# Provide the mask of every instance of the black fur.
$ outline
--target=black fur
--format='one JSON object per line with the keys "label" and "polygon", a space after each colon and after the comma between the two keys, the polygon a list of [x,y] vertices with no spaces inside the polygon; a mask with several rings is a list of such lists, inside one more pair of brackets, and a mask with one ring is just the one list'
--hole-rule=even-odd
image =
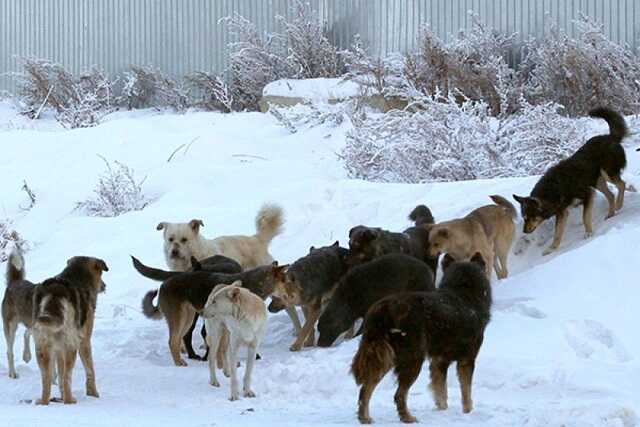
{"label": "black fur", "polygon": [[402,292],[431,291],[435,290],[433,270],[423,262],[413,257],[402,254],[391,254],[382,256],[362,265],[352,268],[340,281],[331,299],[320,318],[318,324],[319,337],[318,345],[322,347],[328,347],[336,340],[339,335],[349,329],[358,318],[364,317],[368,309],[376,302],[385,297]]}

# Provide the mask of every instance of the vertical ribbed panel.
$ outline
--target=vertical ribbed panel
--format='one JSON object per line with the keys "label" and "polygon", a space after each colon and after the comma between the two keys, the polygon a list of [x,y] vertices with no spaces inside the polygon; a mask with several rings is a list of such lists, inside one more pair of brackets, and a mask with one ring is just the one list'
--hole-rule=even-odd
{"label": "vertical ribbed panel", "polygon": [[[180,76],[195,70],[224,70],[226,57],[225,48],[230,39],[219,19],[238,13],[253,21],[263,35],[280,30],[275,15],[290,16],[291,0],[0,0],[0,90],[15,90],[15,83],[12,73],[18,70],[17,58],[24,56],[35,56],[58,61],[76,73],[96,65],[113,77],[133,64],[155,66],[172,76]],[[583,13],[603,23],[607,36],[614,41],[627,44],[637,50],[640,24],[640,0],[306,0],[326,23],[331,38],[342,48],[349,47],[355,34],[360,34],[372,53],[378,55],[412,50],[420,28],[425,22],[442,40],[449,41],[459,31],[470,26],[469,11],[478,14],[483,22],[502,32],[517,32],[520,39],[543,36],[549,20],[574,35],[576,28],[572,21]],[[519,61],[518,54],[514,52],[513,62]]]}

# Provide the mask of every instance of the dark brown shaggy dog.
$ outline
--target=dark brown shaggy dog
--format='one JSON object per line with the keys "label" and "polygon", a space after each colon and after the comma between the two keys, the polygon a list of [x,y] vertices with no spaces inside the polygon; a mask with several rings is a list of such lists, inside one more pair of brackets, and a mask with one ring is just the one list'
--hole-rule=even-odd
{"label": "dark brown shaggy dog", "polygon": [[[604,194],[609,204],[608,218],[612,217],[623,205],[626,185],[621,176],[623,170],[626,166],[626,155],[620,143],[628,133],[624,118],[619,114],[604,107],[590,111],[590,116],[605,119],[610,127],[610,135],[599,135],[590,139],[573,155],[550,168],[536,184],[529,197],[513,196],[521,204],[521,212],[524,219],[524,233],[531,233],[544,221],[555,216],[556,220],[554,238],[551,246],[544,251],[545,256],[559,247],[565,230],[569,208],[576,203],[583,205],[583,221],[587,237],[592,234],[592,211],[595,188]],[[616,201],[606,182],[612,182],[617,188],[618,192]]]}
{"label": "dark brown shaggy dog", "polygon": [[[227,257],[219,255],[216,255],[199,261],[195,257],[191,257],[191,267],[188,271],[204,271],[228,274],[236,274],[241,272],[242,268],[239,263]],[[141,275],[156,281],[164,281],[170,278],[185,273],[181,271],[168,271],[147,266],[142,263],[136,258],[131,256],[134,267]],[[197,313],[192,324],[186,333],[183,338],[183,343],[189,359],[202,360],[207,360],[209,354],[208,348],[203,358],[195,353],[192,342],[193,337],[193,333],[199,317]],[[201,329],[201,335],[206,344],[206,329],[204,324]]]}
{"label": "dark brown shaggy dog", "polygon": [[[203,309],[209,295],[215,286],[221,284],[231,284],[238,280],[242,282],[242,286],[264,299],[273,292],[277,279],[283,275],[284,266],[279,267],[275,261],[272,265],[259,267],[254,269],[235,274],[224,274],[201,271],[185,272],[164,281],[158,290],[153,290],[147,293],[142,301],[142,310],[146,317],[154,319],[166,318],[169,329],[169,345],[172,357],[176,366],[186,366],[186,362],[180,357],[180,342],[193,322],[194,316]],[[153,306],[153,300],[159,293],[158,306]]]}
{"label": "dark brown shaggy dog", "polygon": [[423,292],[435,290],[434,279],[434,273],[428,265],[413,257],[402,254],[390,254],[382,256],[362,265],[354,267],[341,279],[329,302],[319,320],[318,325],[319,336],[318,345],[322,347],[328,347],[336,340],[338,336],[352,327],[356,320],[365,316],[369,308],[376,302],[385,297],[402,292]]}
{"label": "dark brown shaggy dog", "polygon": [[36,403],[42,405],[49,405],[53,375],[53,364],[57,362],[62,399],[65,404],[76,403],[71,391],[72,372],[78,351],[86,373],[86,392],[88,396],[100,397],[96,387],[91,346],[91,339],[98,293],[105,289],[101,274],[109,269],[102,259],[80,256],[68,260],[66,268],[58,275],[45,281],[34,288],[33,305],[33,334],[36,346],[36,355],[42,378],[42,396]]}
{"label": "dark brown shaggy dog", "polygon": [[358,265],[380,256],[392,253],[404,253],[415,257],[427,263],[435,273],[437,268],[438,256],[429,256],[429,233],[423,225],[434,224],[434,218],[430,211],[425,205],[419,205],[409,214],[409,219],[413,221],[415,225],[399,233],[392,232],[377,228],[368,227],[360,225],[353,228],[349,231],[349,251],[348,264],[353,265]]}
{"label": "dark brown shaggy dog", "polygon": [[296,340],[290,348],[291,351],[299,351],[303,345],[310,346],[314,345],[315,339],[314,332],[315,324],[320,315],[323,304],[330,296],[341,277],[345,274],[348,268],[346,261],[348,250],[339,246],[337,240],[333,245],[316,249],[311,247],[309,254],[290,265],[284,274],[278,277],[273,295],[281,301],[272,301],[268,309],[272,312],[276,312],[283,308],[281,303],[289,307],[302,306],[305,317],[305,322]]}
{"label": "dark brown shaggy dog", "polygon": [[455,361],[461,386],[463,413],[472,411],[471,387],[476,358],[482,344],[485,329],[490,320],[491,288],[485,273],[486,266],[479,253],[469,262],[455,262],[447,254],[443,262],[444,275],[438,289],[434,292],[404,293],[388,297],[375,304],[368,312],[365,320],[363,336],[352,364],[352,372],[358,385],[362,385],[359,395],[358,418],[362,424],[372,423],[369,413],[369,401],[375,388],[389,370],[394,367],[398,382],[398,387],[394,398],[401,421],[411,423],[416,421],[408,409],[406,400],[409,389],[418,377],[425,359],[430,358],[431,387],[437,408],[443,410],[447,408],[446,376],[449,365]]}

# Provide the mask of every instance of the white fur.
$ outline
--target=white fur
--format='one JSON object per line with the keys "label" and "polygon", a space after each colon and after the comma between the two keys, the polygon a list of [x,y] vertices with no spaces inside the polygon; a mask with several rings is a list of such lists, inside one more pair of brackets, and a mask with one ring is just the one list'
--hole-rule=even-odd
{"label": "white fur", "polygon": [[237,375],[237,354],[241,346],[248,346],[247,361],[243,383],[243,397],[255,397],[255,393],[251,389],[251,378],[257,350],[266,330],[267,312],[266,307],[262,299],[241,286],[241,282],[237,281],[230,285],[219,285],[210,294],[202,314],[204,318],[210,347],[209,367],[211,385],[219,386],[215,371],[215,357],[221,336],[225,328],[229,331],[229,343],[226,356],[225,370],[230,370],[231,384],[231,391],[230,400],[234,401],[239,399],[239,393]]}

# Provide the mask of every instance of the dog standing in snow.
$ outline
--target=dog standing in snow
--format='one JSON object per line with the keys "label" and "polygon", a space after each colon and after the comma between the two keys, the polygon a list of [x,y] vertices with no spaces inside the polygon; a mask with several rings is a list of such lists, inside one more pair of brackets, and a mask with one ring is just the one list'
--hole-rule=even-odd
{"label": "dog standing in snow", "polygon": [[252,236],[222,236],[212,239],[207,239],[200,235],[200,228],[204,226],[203,220],[194,219],[187,223],[176,223],[162,222],[158,224],[157,230],[164,230],[164,252],[167,264],[174,271],[187,271],[191,266],[191,257],[201,260],[216,255],[223,255],[238,262],[245,270],[269,264],[274,260],[268,251],[271,240],[282,231],[283,219],[283,212],[279,206],[271,204],[264,204],[255,218],[256,234]]}
{"label": "dog standing in snow", "polygon": [[[258,347],[264,335],[267,321],[267,312],[265,304],[261,298],[242,286],[239,280],[230,285],[219,285],[212,291],[202,312],[207,330],[207,338],[213,355],[217,352],[218,346],[225,329],[229,331],[229,340],[225,370],[229,370],[231,381],[231,390],[230,401],[239,400],[239,392],[237,376],[237,357],[240,346],[248,346],[248,351],[243,386],[243,397],[255,397],[255,393],[251,389],[251,377]],[[215,358],[210,357],[209,364],[211,385],[219,387],[215,371],[216,367]]]}

